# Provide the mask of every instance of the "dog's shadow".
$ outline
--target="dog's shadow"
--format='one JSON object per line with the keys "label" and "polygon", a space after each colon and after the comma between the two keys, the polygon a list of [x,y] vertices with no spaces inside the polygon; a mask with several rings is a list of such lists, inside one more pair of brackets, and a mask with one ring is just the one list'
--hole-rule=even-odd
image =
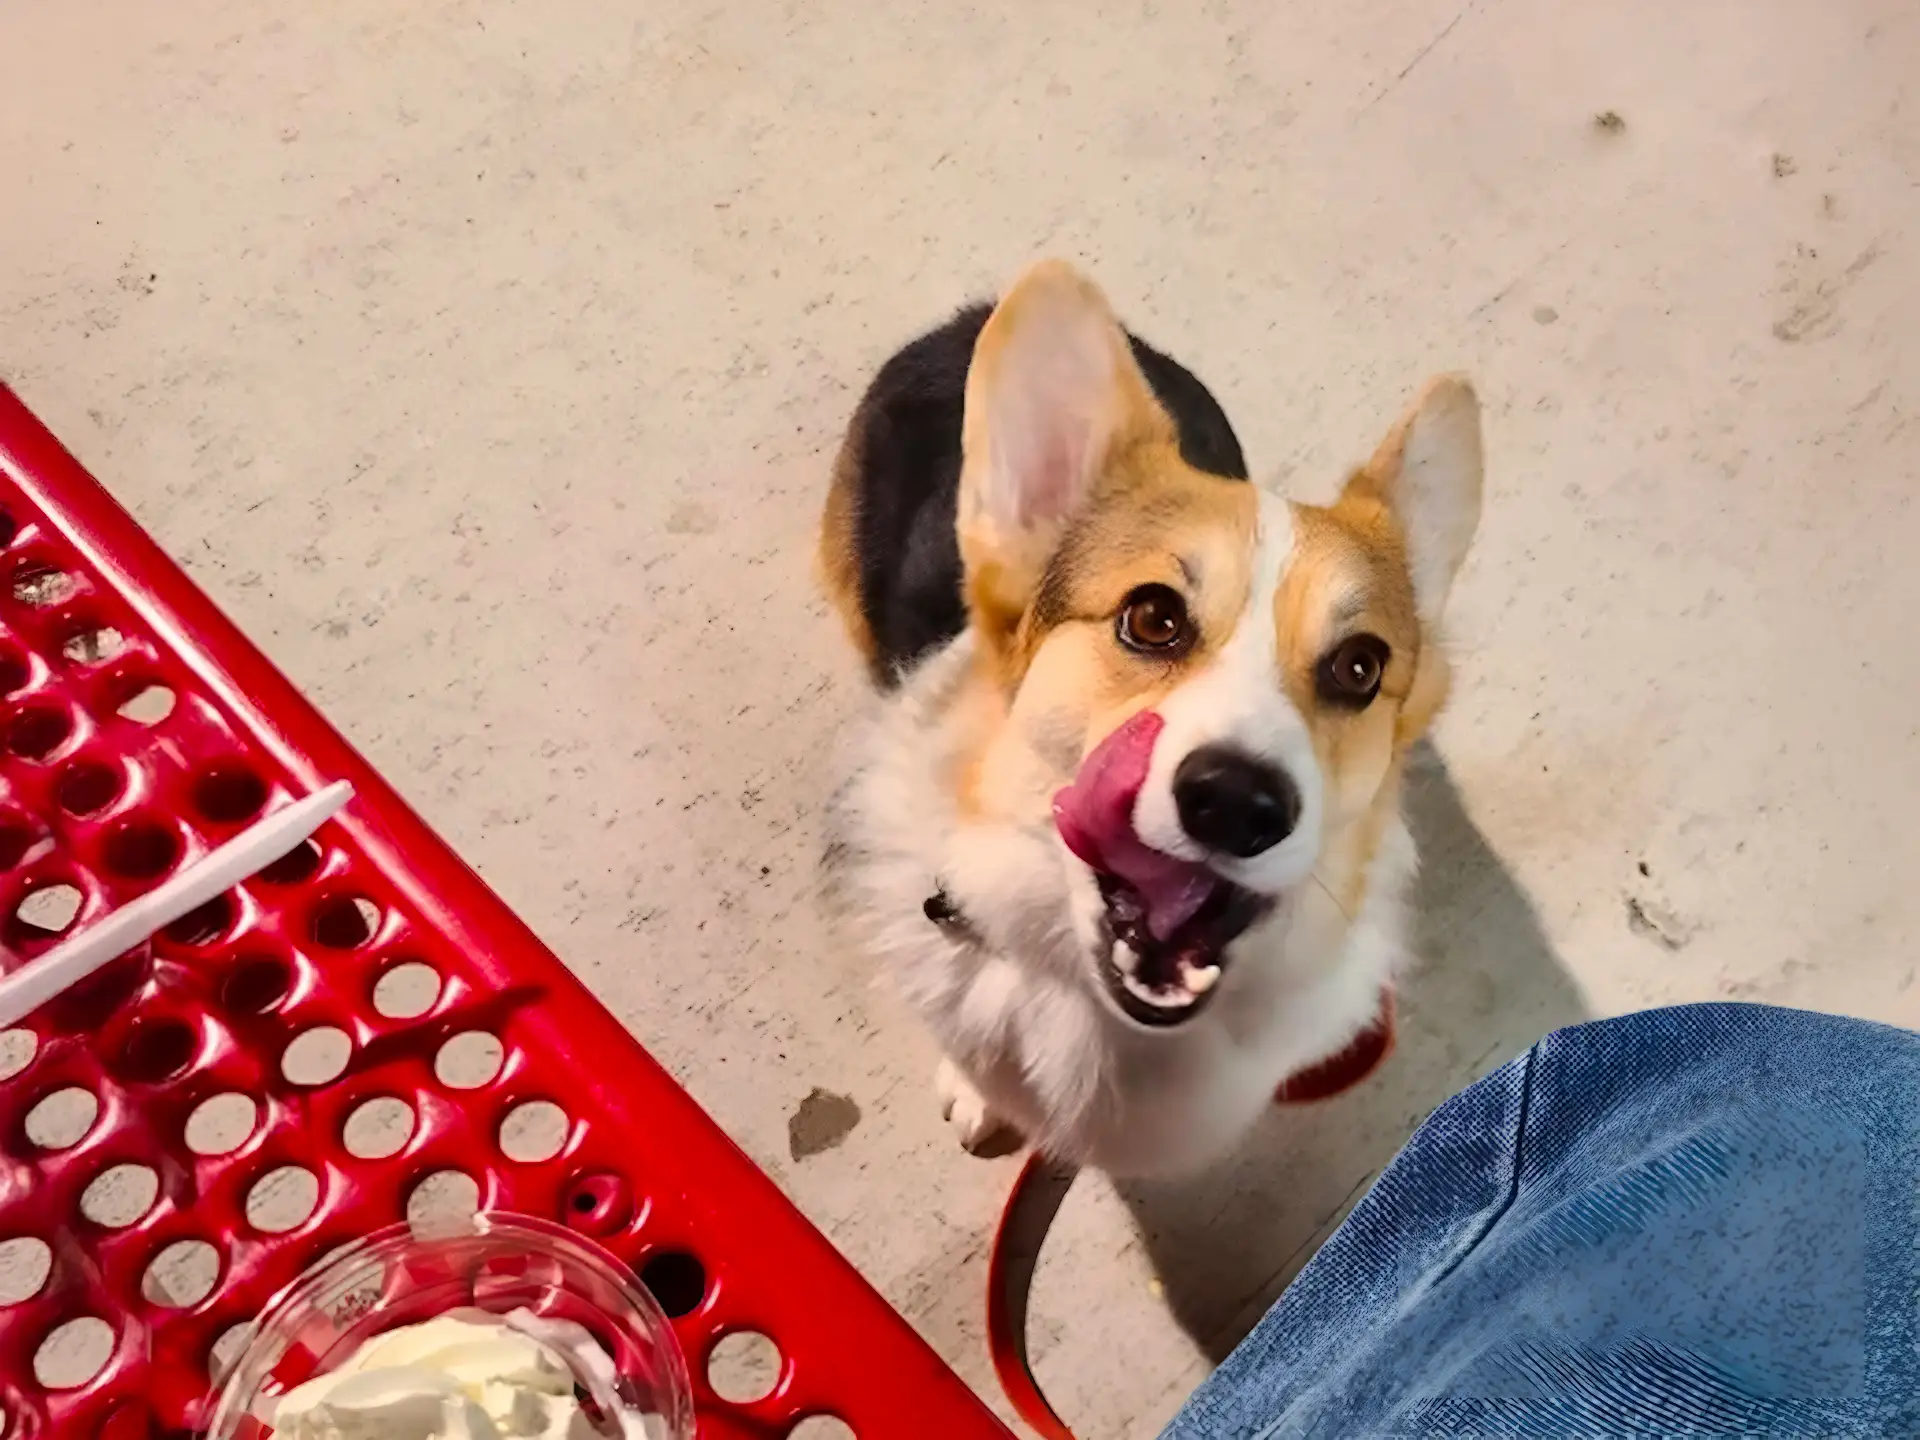
{"label": "dog's shadow", "polygon": [[1424,745],[1414,755],[1407,781],[1406,814],[1421,856],[1413,903],[1417,966],[1399,988],[1397,1047],[1379,1073],[1348,1094],[1313,1105],[1277,1107],[1229,1162],[1187,1180],[1124,1182],[1118,1192],[1132,1212],[1176,1320],[1216,1363],[1244,1336],[1427,1114],[1455,1091],[1517,1054],[1552,1029],[1588,1018],[1579,992],[1551,950],[1530,903],[1469,818],[1439,755]]}

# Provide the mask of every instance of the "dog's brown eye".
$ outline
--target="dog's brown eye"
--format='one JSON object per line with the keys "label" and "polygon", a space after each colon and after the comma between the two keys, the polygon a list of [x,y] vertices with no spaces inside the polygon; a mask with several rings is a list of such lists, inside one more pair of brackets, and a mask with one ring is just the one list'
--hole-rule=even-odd
{"label": "dog's brown eye", "polygon": [[1192,640],[1192,630],[1184,601],[1178,593],[1163,585],[1146,585],[1129,593],[1117,620],[1117,635],[1123,644],[1136,651],[1162,655],[1184,649]]}
{"label": "dog's brown eye", "polygon": [[1391,651],[1384,641],[1370,634],[1358,634],[1343,640],[1322,658],[1318,668],[1317,685],[1321,698],[1329,703],[1357,709],[1366,707],[1377,695]]}

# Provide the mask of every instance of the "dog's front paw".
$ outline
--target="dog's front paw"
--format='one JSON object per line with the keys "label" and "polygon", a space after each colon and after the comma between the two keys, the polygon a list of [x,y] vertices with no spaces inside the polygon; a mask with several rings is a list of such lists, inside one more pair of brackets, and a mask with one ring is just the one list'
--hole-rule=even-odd
{"label": "dog's front paw", "polygon": [[975,1156],[990,1158],[1008,1154],[1020,1147],[1023,1138],[1015,1128],[996,1114],[967,1075],[949,1059],[942,1059],[935,1082],[943,1117],[952,1127],[966,1150]]}

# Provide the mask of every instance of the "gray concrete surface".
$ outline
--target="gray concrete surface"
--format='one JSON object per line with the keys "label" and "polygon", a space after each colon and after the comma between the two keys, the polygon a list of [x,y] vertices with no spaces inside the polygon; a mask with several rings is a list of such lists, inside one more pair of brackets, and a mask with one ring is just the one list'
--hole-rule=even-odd
{"label": "gray concrete surface", "polygon": [[1488,520],[1457,603],[1462,685],[1414,804],[1431,863],[1402,1053],[1379,1084],[1318,1110],[1275,1117],[1239,1165],[1190,1185],[1076,1192],[1038,1281],[1040,1369],[1086,1436],[1148,1436],[1437,1099],[1558,1023],[1638,1006],[1733,995],[1918,1023],[1920,678],[1901,633],[1920,596],[1920,423],[1920,21],[1890,0],[1579,4],[1527,0],[906,6],[349,0],[302,10],[259,0],[66,0],[0,13],[0,367],[36,408],[966,1375],[979,1382],[983,1246],[1011,1169],[954,1151],[929,1099],[930,1052],[821,924],[814,871],[826,763],[861,692],[807,579],[825,453],[869,369],[902,337],[1046,251],[1084,259],[1139,330],[1196,366],[1224,399],[1262,476],[1323,495],[1427,371],[1470,367],[1490,404]]}

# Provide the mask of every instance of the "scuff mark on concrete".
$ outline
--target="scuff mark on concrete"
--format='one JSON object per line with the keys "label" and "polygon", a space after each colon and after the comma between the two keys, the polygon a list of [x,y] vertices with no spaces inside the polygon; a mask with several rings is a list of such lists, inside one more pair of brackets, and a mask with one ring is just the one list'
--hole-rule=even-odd
{"label": "scuff mark on concrete", "polygon": [[1656,902],[1643,900],[1630,894],[1625,897],[1627,925],[1634,933],[1653,940],[1670,951],[1682,950],[1692,939],[1692,929],[1678,914]]}

